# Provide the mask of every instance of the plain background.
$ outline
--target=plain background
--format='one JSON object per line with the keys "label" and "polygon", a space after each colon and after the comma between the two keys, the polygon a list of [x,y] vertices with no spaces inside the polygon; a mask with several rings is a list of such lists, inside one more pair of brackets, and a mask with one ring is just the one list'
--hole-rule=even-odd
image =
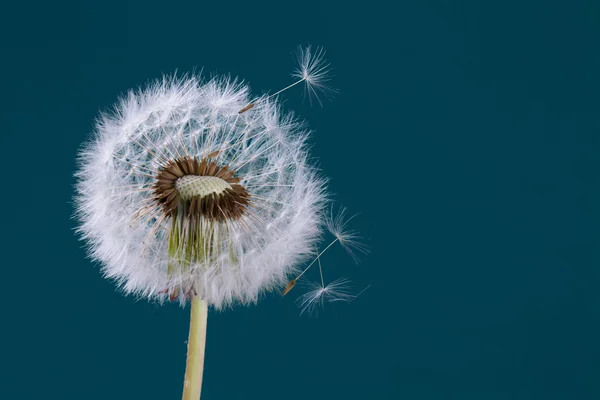
{"label": "plain background", "polygon": [[315,317],[300,316],[293,297],[270,294],[259,305],[210,314],[203,399],[461,399],[600,399],[600,197],[599,186],[600,82],[600,6],[594,1],[427,1],[361,3],[152,1],[45,2],[36,1],[5,4],[0,11],[0,148],[2,156],[2,243],[1,281],[3,294],[1,399],[174,399],[181,398],[189,312],[172,304],[162,307],[122,296],[85,257],[84,245],[74,236],[71,199],[76,152],[91,131],[98,111],[109,108],[122,92],[170,72],[230,73],[249,82],[256,94],[277,90],[291,82],[292,52],[299,43],[325,46],[340,94],[322,108],[303,103],[300,89],[284,94],[285,105],[305,118],[314,132],[312,154],[330,180],[334,198],[359,215],[353,222],[372,250],[357,266],[338,248],[323,257],[327,281],[343,275],[353,280],[356,291],[372,286],[351,304],[330,304]]}

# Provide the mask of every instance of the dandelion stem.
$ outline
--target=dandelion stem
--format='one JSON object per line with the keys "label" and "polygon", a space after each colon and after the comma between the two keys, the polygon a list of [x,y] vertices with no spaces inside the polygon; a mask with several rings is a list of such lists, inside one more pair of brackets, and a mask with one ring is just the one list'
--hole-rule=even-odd
{"label": "dandelion stem", "polygon": [[188,342],[188,350],[183,395],[182,400],[200,400],[205,350],[207,319],[208,309],[206,301],[194,296],[191,302],[190,327]]}

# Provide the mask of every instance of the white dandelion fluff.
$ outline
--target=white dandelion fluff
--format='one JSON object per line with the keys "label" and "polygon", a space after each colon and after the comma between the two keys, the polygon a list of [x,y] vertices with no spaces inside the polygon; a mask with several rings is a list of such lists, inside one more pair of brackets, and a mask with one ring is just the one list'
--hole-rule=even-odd
{"label": "white dandelion fluff", "polygon": [[[229,78],[217,77],[207,81],[195,76],[166,77],[137,90],[131,90],[111,110],[100,115],[92,136],[79,153],[75,201],[79,235],[86,241],[91,258],[99,262],[105,276],[114,279],[124,292],[157,301],[178,300],[183,305],[191,301],[191,319],[183,400],[199,400],[202,378],[207,309],[209,305],[216,309],[257,302],[261,294],[290,282],[284,293],[288,292],[313,263],[303,270],[299,267],[309,258],[320,239],[325,224],[337,237],[324,251],[337,241],[348,247],[356,246],[354,234],[348,232],[344,222],[326,223],[324,210],[328,201],[324,180],[310,163],[307,148],[308,133],[292,113],[283,113],[275,95],[304,81],[310,94],[328,93],[328,67],[321,48],[312,54],[310,48],[301,50],[300,66],[296,74],[301,79],[274,94],[251,99],[249,87]],[[339,280],[311,290],[301,302],[303,312],[321,302],[349,299],[345,281]]]}
{"label": "white dandelion fluff", "polygon": [[310,45],[305,47],[299,46],[296,52],[296,56],[298,64],[298,68],[292,73],[292,76],[301,80],[298,82],[305,82],[305,97],[308,97],[311,102],[313,97],[322,105],[322,101],[318,94],[321,93],[328,97],[338,92],[329,86],[332,77],[330,65],[325,58],[326,51],[320,46],[313,50]]}
{"label": "white dandelion fluff", "polygon": [[350,281],[345,278],[340,278],[333,281],[328,284],[309,282],[305,284],[308,286],[308,291],[299,297],[297,301],[301,310],[301,315],[305,313],[311,314],[315,312],[327,302],[335,302],[339,301],[346,302],[352,301],[355,297],[351,293]]}
{"label": "white dandelion fluff", "polygon": [[329,216],[325,219],[325,224],[328,229],[334,238],[321,252],[317,251],[316,258],[293,279],[289,281],[281,294],[285,295],[294,288],[298,280],[303,277],[314,264],[318,262],[319,268],[321,275],[321,285],[324,289],[323,275],[320,258],[327,251],[335,244],[339,242],[341,245],[354,260],[357,264],[359,259],[355,251],[366,254],[369,251],[367,246],[362,243],[361,239],[355,231],[350,230],[347,226],[349,222],[354,216],[350,218],[346,218],[346,208],[341,207],[336,214],[332,205]]}
{"label": "white dandelion fluff", "polygon": [[248,87],[224,78],[203,83],[192,77],[162,79],[143,90],[133,91],[123,98],[112,113],[102,115],[97,124],[95,136],[80,154],[77,190],[77,211],[81,222],[80,231],[89,244],[92,256],[102,264],[105,275],[115,279],[126,292],[161,300],[169,296],[185,300],[193,293],[217,308],[239,303],[255,302],[261,292],[283,284],[287,276],[307,255],[319,237],[325,196],[323,181],[307,161],[306,142],[307,134],[295,120],[282,114],[277,104],[271,101],[260,102],[251,113],[238,114],[238,110],[248,102]]}
{"label": "white dandelion fluff", "polygon": [[[325,50],[319,46],[314,52],[310,45],[306,47],[299,46],[296,51],[296,58],[298,66],[290,76],[299,79],[286,87],[274,93],[261,98],[267,100],[301,83],[305,83],[304,98],[308,98],[311,104],[314,97],[322,107],[322,102],[319,93],[329,97],[333,96],[338,91],[329,85],[332,75],[330,65],[325,58]],[[240,110],[240,113],[246,112],[253,107],[260,98],[257,98]]]}
{"label": "white dandelion fluff", "polygon": [[354,260],[356,262],[358,262],[357,252],[365,254],[369,252],[368,247],[363,242],[361,238],[356,231],[349,229],[348,224],[355,216],[348,218],[346,216],[347,209],[344,207],[340,207],[336,213],[332,206],[329,217],[325,220],[328,231],[336,238],[333,242],[338,241],[347,252]]}
{"label": "white dandelion fluff", "polygon": [[308,287],[308,291],[296,300],[301,310],[300,315],[305,313],[312,314],[325,304],[325,302],[346,301],[351,301],[355,298],[350,293],[350,281],[344,278],[337,279],[326,286],[324,282],[323,271],[320,258],[322,252],[317,254],[317,258],[320,276],[320,284],[310,282],[303,284]]}

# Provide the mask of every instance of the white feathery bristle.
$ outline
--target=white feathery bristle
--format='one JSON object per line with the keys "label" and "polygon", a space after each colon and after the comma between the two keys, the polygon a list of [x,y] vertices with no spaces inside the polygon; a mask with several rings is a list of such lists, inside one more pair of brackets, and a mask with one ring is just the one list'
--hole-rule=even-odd
{"label": "white feathery bristle", "polygon": [[356,215],[346,219],[346,213],[347,209],[344,207],[340,207],[338,211],[335,213],[332,206],[329,217],[325,221],[327,228],[333,236],[334,236],[357,264],[359,260],[356,251],[365,254],[369,252],[368,247],[363,243],[361,238],[356,231],[350,230],[347,226],[348,224]]}
{"label": "white feathery bristle", "polygon": [[350,302],[356,297],[350,293],[351,288],[349,279],[343,278],[339,278],[325,286],[319,283],[308,282],[304,284],[308,287],[308,291],[297,299],[298,304],[301,310],[300,315],[306,313],[310,315],[315,312],[327,302],[336,302],[340,301],[345,302]]}
{"label": "white feathery bristle", "polygon": [[298,65],[297,69],[292,73],[292,77],[299,78],[305,82],[305,89],[304,94],[312,104],[313,96],[319,103],[322,107],[322,103],[319,92],[327,97],[334,95],[338,91],[328,86],[332,76],[330,65],[325,58],[326,51],[321,47],[317,47],[313,52],[311,45],[305,47],[299,46],[296,53]]}

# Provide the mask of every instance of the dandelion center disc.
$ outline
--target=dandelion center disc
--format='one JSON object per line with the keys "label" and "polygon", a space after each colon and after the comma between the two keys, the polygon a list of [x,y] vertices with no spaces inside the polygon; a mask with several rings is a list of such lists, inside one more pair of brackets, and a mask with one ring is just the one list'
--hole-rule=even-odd
{"label": "dandelion center disc", "polygon": [[249,204],[250,195],[246,189],[238,183],[241,179],[235,176],[236,171],[229,169],[229,166],[221,166],[209,156],[200,160],[192,157],[179,158],[172,160],[165,166],[159,170],[154,187],[156,200],[162,207],[167,216],[175,216],[180,208],[191,219],[205,218],[211,220],[220,222],[239,219],[246,211]]}
{"label": "dandelion center disc", "polygon": [[206,176],[186,175],[176,180],[175,187],[184,201],[191,200],[192,198],[197,196],[201,198],[213,193],[219,195],[228,189],[232,188],[230,184],[220,178],[211,176]]}

